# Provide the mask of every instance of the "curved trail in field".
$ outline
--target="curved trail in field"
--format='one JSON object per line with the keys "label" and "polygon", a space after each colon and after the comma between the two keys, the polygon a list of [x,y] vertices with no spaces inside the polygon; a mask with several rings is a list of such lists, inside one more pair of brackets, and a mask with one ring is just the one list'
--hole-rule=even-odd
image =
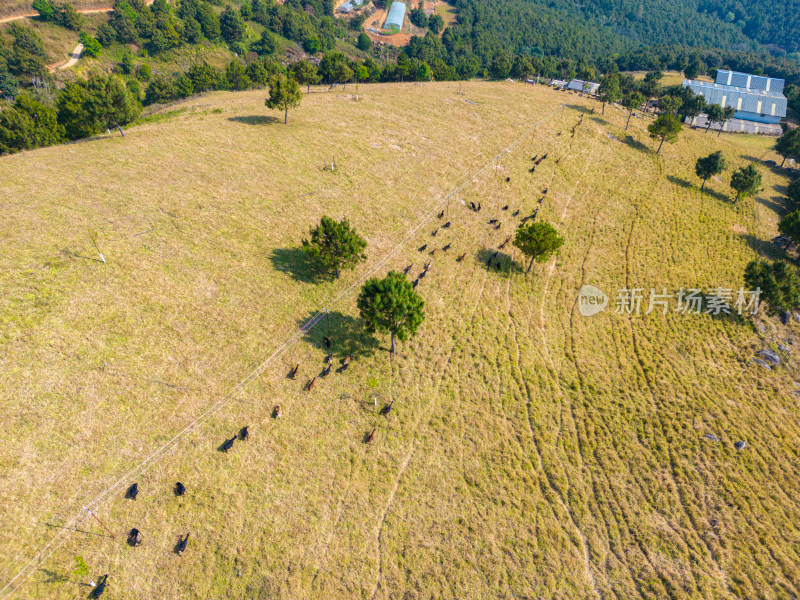
{"label": "curved trail in field", "polygon": [[[39,17],[38,11],[33,13],[25,13],[8,17],[0,18],[0,24],[28,18],[35,18]],[[80,14],[95,14],[113,12],[113,7],[109,6],[105,7],[85,9],[79,9],[75,11]],[[146,5],[151,5],[155,0],[146,0]]]}
{"label": "curved trail in field", "polygon": [[51,72],[56,70],[60,70],[69,68],[73,66],[77,63],[80,58],[84,48],[83,44],[79,43],[75,48],[71,54],[69,60],[65,63],[59,66],[55,66],[51,68]]}
{"label": "curved trail in field", "polygon": [[96,510],[110,501],[114,494],[129,485],[132,480],[148,470],[171,452],[176,451],[181,442],[190,435],[199,431],[205,423],[262,374],[264,370],[296,343],[311,329],[320,322],[326,313],[340,302],[380,268],[414,237],[455,196],[491,167],[500,158],[511,151],[543,122],[564,109],[562,104],[534,124],[494,157],[463,180],[448,193],[439,195],[425,212],[421,214],[399,242],[380,259],[368,268],[348,287],[334,297],[326,306],[310,319],[293,335],[227,393],[216,401],[202,414],[137,465],[125,473],[113,484],[82,506],[83,510],[74,515],[57,534],[46,543],[0,590],[0,599],[5,600],[11,597],[42,564],[67,541],[79,526],[92,517],[88,514],[88,509]]}

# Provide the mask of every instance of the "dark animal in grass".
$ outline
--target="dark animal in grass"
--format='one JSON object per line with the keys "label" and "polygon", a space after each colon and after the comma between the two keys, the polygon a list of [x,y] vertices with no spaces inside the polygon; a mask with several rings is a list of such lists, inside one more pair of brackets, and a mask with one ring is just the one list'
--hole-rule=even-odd
{"label": "dark animal in grass", "polygon": [[510,182],[510,177],[506,177],[506,181],[507,183]]}
{"label": "dark animal in grass", "polygon": [[126,492],[126,498],[130,499],[135,500],[139,492],[138,485],[138,483],[133,483],[128,489]]}
{"label": "dark animal in grass", "polygon": [[421,252],[424,251],[427,249],[427,244],[425,244],[419,248],[417,250]]}
{"label": "dark animal in grass", "polygon": [[412,263],[405,268],[403,272],[407,275],[412,268],[413,267],[413,263]]}
{"label": "dark animal in grass", "polygon": [[498,230],[501,226],[502,225],[499,221],[496,226],[493,228],[496,230]]}
{"label": "dark animal in grass", "polygon": [[290,372],[289,377],[295,380],[299,370],[299,362]]}
{"label": "dark animal in grass", "polygon": [[456,262],[461,262],[465,257],[466,256],[466,252],[461,255],[461,256],[456,259],[458,261]]}
{"label": "dark animal in grass", "polygon": [[175,553],[179,555],[180,557],[187,548],[189,536],[188,532],[185,537],[186,538],[179,539],[179,541],[175,548]]}
{"label": "dark animal in grass", "polygon": [[531,158],[532,163],[533,162],[535,162],[538,157],[538,155],[536,155]]}
{"label": "dark animal in grass", "polygon": [[520,211],[518,210],[511,214],[513,215],[511,216],[515,217],[518,216]]}
{"label": "dark animal in grass", "polygon": [[432,261],[430,261],[424,265],[424,272],[426,272],[429,270],[432,263]]}
{"label": "dark animal in grass", "polygon": [[246,441],[249,437],[249,433],[248,426],[243,426],[239,432],[239,439],[242,441]]}
{"label": "dark animal in grass", "polygon": [[506,205],[503,207],[502,208],[503,211],[508,210],[509,206],[507,205]]}
{"label": "dark animal in grass", "polygon": [[238,436],[234,436],[230,439],[226,439],[220,447],[221,451],[225,453],[227,453],[232,447]]}
{"label": "dark animal in grass", "polygon": [[329,364],[323,369],[320,376],[323,377],[325,377],[330,373],[332,366],[333,365]]}
{"label": "dark animal in grass", "polygon": [[546,195],[548,193],[549,189],[550,188],[545,188],[542,193]]}
{"label": "dark animal in grass", "polygon": [[135,547],[139,546],[141,544],[143,537],[141,533],[138,529],[134,528],[130,530],[128,535],[127,542],[130,546]]}
{"label": "dark animal in grass", "polygon": [[184,495],[186,490],[185,486],[181,482],[177,482],[175,485],[174,490],[174,494],[177,496],[182,496]]}
{"label": "dark animal in grass", "polygon": [[92,592],[91,597],[96,599],[101,597],[104,592],[107,585],[108,574],[105,574],[98,582],[98,583]]}
{"label": "dark animal in grass", "polygon": [[311,391],[313,390],[315,383],[317,377],[316,376],[309,380],[309,381],[306,386],[306,391],[310,392]]}
{"label": "dark animal in grass", "polygon": [[527,222],[530,218],[530,216],[525,216],[521,221],[520,225],[521,225]]}
{"label": "dark animal in grass", "polygon": [[438,228],[434,230],[431,235],[435,237],[436,236],[438,232]]}
{"label": "dark animal in grass", "polygon": [[387,416],[390,414],[394,401],[393,399],[390,403],[385,405],[381,410],[381,414]]}
{"label": "dark animal in grass", "polygon": [[273,418],[278,419],[282,418],[282,410],[280,405],[275,405],[275,406],[273,410]]}
{"label": "dark animal in grass", "polygon": [[492,266],[492,263],[499,253],[500,252],[496,252],[488,259],[487,264],[487,266]]}
{"label": "dark animal in grass", "polygon": [[412,288],[416,288],[419,284],[420,281],[418,277],[417,279],[412,282]]}
{"label": "dark animal in grass", "polygon": [[480,212],[481,208],[481,203],[479,202],[477,206],[477,212]]}
{"label": "dark animal in grass", "polygon": [[499,246],[498,247],[499,249],[503,249],[511,239],[511,236],[510,236],[506,238],[506,240]]}
{"label": "dark animal in grass", "polygon": [[446,251],[451,247],[451,243],[449,243],[441,249],[444,251]]}
{"label": "dark animal in grass", "polygon": [[449,228],[451,226],[451,222],[447,221],[443,226],[442,224],[442,228]]}
{"label": "dark animal in grass", "polygon": [[498,222],[498,220],[496,219],[491,219],[486,223],[489,224],[494,224]]}
{"label": "dark animal in grass", "polygon": [[530,173],[534,173],[536,169],[536,165],[532,166],[529,170]]}
{"label": "dark animal in grass", "polygon": [[544,154],[540,160],[543,161],[548,157],[549,153]]}
{"label": "dark animal in grass", "polygon": [[538,203],[541,205],[544,200],[546,196],[541,196],[543,197],[539,199]]}
{"label": "dark animal in grass", "polygon": [[477,207],[474,202],[470,201],[470,203],[472,210],[477,212]]}
{"label": "dark animal in grass", "polygon": [[428,253],[432,256],[435,256],[438,249],[433,249],[433,250]]}
{"label": "dark animal in grass", "polygon": [[342,364],[341,370],[343,371],[347,369],[349,366],[352,359],[352,355],[348,355],[343,359]]}
{"label": "dark animal in grass", "polygon": [[375,436],[376,430],[374,427],[373,429],[365,438],[365,444],[371,444],[373,441]]}
{"label": "dark animal in grass", "polygon": [[331,346],[331,341],[327,336],[323,338],[323,342],[324,342],[326,348],[330,348]]}
{"label": "dark animal in grass", "polygon": [[443,218],[444,214],[444,210],[443,210],[438,214],[438,218]]}
{"label": "dark animal in grass", "polygon": [[418,279],[422,279],[426,276],[427,272],[428,271],[424,271],[419,274]]}
{"label": "dark animal in grass", "polygon": [[331,364],[333,360],[333,353],[329,353],[331,354],[328,354],[324,362]]}

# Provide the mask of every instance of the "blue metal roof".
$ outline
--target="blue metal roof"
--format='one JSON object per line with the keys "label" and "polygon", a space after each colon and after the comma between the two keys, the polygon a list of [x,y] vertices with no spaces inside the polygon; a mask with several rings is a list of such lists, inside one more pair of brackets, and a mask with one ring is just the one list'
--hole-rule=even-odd
{"label": "blue metal roof", "polygon": [[402,27],[406,10],[406,5],[404,2],[394,1],[389,10],[388,15],[384,23],[384,28],[387,29],[393,29],[391,28],[401,29]]}
{"label": "blue metal roof", "polygon": [[787,100],[782,94],[769,91],[758,90],[693,80],[684,80],[683,86],[688,87],[697,94],[704,96],[706,104],[717,104],[733,108],[737,111],[782,118],[786,116]]}
{"label": "blue metal roof", "polygon": [[783,94],[784,84],[784,80],[762,76],[753,75],[744,73],[726,70],[718,70],[717,74],[716,83],[730,86],[779,94]]}

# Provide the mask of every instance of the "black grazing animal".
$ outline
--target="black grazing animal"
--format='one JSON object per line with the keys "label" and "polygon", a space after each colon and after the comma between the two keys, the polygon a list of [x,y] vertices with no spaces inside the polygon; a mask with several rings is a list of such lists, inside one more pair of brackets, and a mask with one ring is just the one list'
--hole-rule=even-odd
{"label": "black grazing animal", "polygon": [[534,173],[536,169],[536,165],[532,166],[529,170],[530,173]]}
{"label": "black grazing animal", "polygon": [[503,249],[511,239],[511,236],[508,236],[505,241],[497,248],[502,249]]}
{"label": "black grazing animal", "polygon": [[412,263],[405,268],[403,272],[407,275],[412,268],[413,267],[413,263]]}
{"label": "black grazing animal", "polygon": [[331,341],[326,335],[323,339],[324,345],[325,343],[326,348],[330,348],[331,346]]}
{"label": "black grazing animal", "polygon": [[426,272],[429,270],[432,263],[432,261],[430,261],[424,265],[424,272]]}
{"label": "black grazing animal", "polygon": [[444,251],[446,251],[451,247],[451,243],[449,243],[444,247],[441,249]]}
{"label": "black grazing animal", "polygon": [[91,596],[96,599],[101,597],[104,592],[107,585],[108,573],[99,580],[97,585],[93,590]]}
{"label": "black grazing animal", "polygon": [[141,544],[143,537],[141,533],[138,529],[134,528],[129,531],[127,542],[130,546],[135,547],[139,546]]}
{"label": "black grazing animal", "polygon": [[548,157],[548,153],[544,154],[540,160],[543,161]]}
{"label": "black grazing animal", "polygon": [[313,388],[315,384],[316,378],[316,376],[309,380],[309,381],[306,386],[306,390],[310,392]]}
{"label": "black grazing animal", "polygon": [[426,276],[427,272],[428,271],[424,271],[419,274],[418,279],[422,279]]}
{"label": "black grazing animal", "polygon": [[419,248],[418,249],[419,252],[425,251],[427,247],[427,244],[425,244]]}
{"label": "black grazing animal", "polygon": [[541,205],[544,200],[546,196],[544,196],[538,201],[539,205],[540,203]]}
{"label": "black grazing animal", "polygon": [[295,379],[298,373],[299,369],[299,362],[291,371],[289,376],[291,377],[289,378]]}
{"label": "black grazing animal", "polygon": [[246,441],[249,437],[249,433],[248,426],[243,426],[239,432],[239,439],[243,441]]}
{"label": "black grazing animal", "polygon": [[500,228],[502,224],[499,221],[496,226],[493,228],[496,230]]}
{"label": "black grazing animal", "polygon": [[535,162],[538,157],[538,155],[536,155],[530,159],[532,160],[530,161]]}
{"label": "black grazing animal", "polygon": [[466,251],[465,253],[461,255],[461,256],[457,258],[457,262],[461,262],[465,257],[466,255]]}
{"label": "black grazing animal", "polygon": [[438,249],[434,248],[429,254],[432,256],[435,256]]}
{"label": "black grazing animal", "polygon": [[375,434],[376,430],[374,427],[370,434],[366,437],[365,442],[367,444],[371,444],[374,439]]}
{"label": "black grazing animal", "polygon": [[507,183],[510,182],[510,177],[506,177],[506,181]]}
{"label": "black grazing animal", "polygon": [[488,222],[488,224],[494,224],[498,222],[498,220],[496,219],[490,219]]}
{"label": "black grazing animal", "polygon": [[481,208],[481,203],[479,202],[477,206],[477,212],[480,212]]}
{"label": "black grazing animal", "polygon": [[542,193],[546,195],[548,193],[549,189],[550,188],[546,188]]}
{"label": "black grazing animal", "polygon": [[451,222],[447,221],[443,226],[442,224],[442,228],[449,228],[451,226]]}
{"label": "black grazing animal", "polygon": [[507,205],[505,205],[502,209],[503,211],[508,210],[509,206]]}
{"label": "black grazing animal", "polygon": [[518,210],[511,214],[513,215],[511,216],[515,217],[518,216],[520,211]]}
{"label": "black grazing animal", "polygon": [[438,226],[432,233],[431,235],[435,237],[437,235],[438,231]]}
{"label": "black grazing animal", "polygon": [[331,364],[328,364],[323,370],[321,373],[321,377],[325,377],[330,373],[332,366]]}
{"label": "black grazing animal", "polygon": [[182,496],[184,495],[186,490],[184,484],[180,483],[182,482],[177,482],[175,485],[174,490],[174,494],[177,496]]}
{"label": "black grazing animal", "polygon": [[416,288],[419,284],[419,278],[418,278],[412,282],[412,288]]}
{"label": "black grazing animal", "polygon": [[349,365],[352,359],[352,355],[348,355],[343,359],[342,364],[343,368],[347,368]]}
{"label": "black grazing animal", "polygon": [[331,353],[326,357],[325,362],[328,363],[332,363],[333,357],[333,353]]}
{"label": "black grazing animal", "polygon": [[183,555],[182,554],[186,549],[188,542],[189,536],[188,532],[185,537],[186,538],[180,539],[174,551],[179,555]]}
{"label": "black grazing animal", "polygon": [[128,489],[126,493],[126,498],[133,499],[131,500],[136,500],[136,498],[139,492],[138,485],[138,483],[133,483]]}
{"label": "black grazing animal", "polygon": [[233,446],[234,442],[237,438],[237,436],[233,436],[230,440],[226,439],[224,443],[222,444],[221,448],[222,452],[223,452],[227,453]]}
{"label": "black grazing animal", "polygon": [[438,214],[438,218],[443,218],[444,214],[444,210],[443,210]]}
{"label": "black grazing animal", "polygon": [[282,410],[280,405],[276,405],[273,410],[273,418],[278,419],[282,417]]}
{"label": "black grazing animal", "polygon": [[470,203],[472,210],[477,212],[477,208],[474,202],[470,201]]}
{"label": "black grazing animal", "polygon": [[389,404],[387,404],[382,408],[381,413],[382,414],[388,416],[392,409],[392,408],[394,401],[393,399]]}

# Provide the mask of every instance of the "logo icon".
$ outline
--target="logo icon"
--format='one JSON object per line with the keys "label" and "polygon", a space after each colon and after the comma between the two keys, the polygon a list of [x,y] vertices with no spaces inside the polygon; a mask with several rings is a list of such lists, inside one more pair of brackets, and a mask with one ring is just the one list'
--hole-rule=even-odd
{"label": "logo icon", "polygon": [[583,285],[579,291],[578,298],[579,311],[584,316],[592,316],[600,312],[604,311],[608,303],[608,298],[604,292],[593,286],[589,285]]}

